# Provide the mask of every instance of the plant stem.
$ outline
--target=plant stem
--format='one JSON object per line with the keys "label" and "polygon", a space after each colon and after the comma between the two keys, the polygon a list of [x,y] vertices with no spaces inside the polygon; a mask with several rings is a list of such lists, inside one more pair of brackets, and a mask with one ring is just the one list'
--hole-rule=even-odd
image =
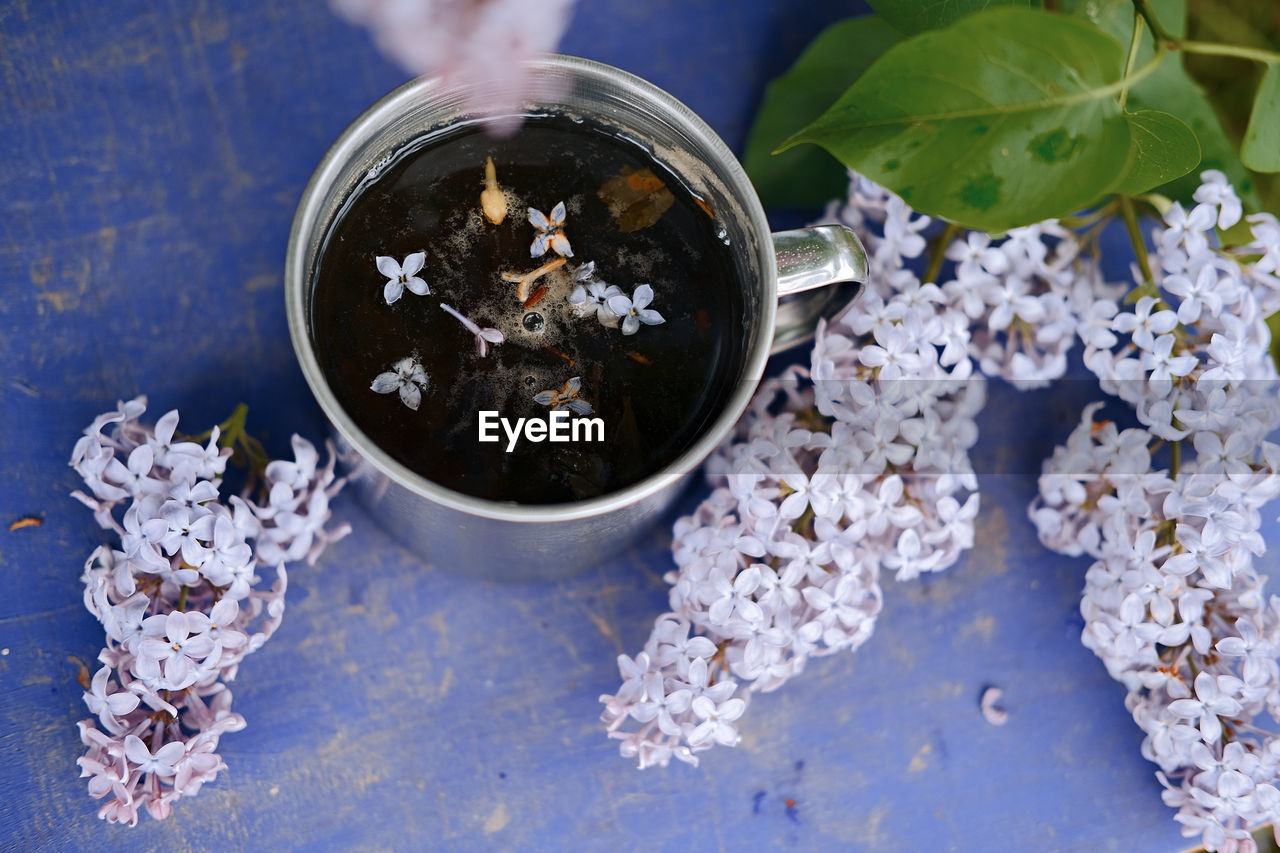
{"label": "plant stem", "polygon": [[1174,43],[1170,47],[1190,53],[1209,55],[1234,57],[1252,60],[1270,65],[1280,64],[1280,53],[1264,49],[1210,42],[1192,41],[1188,40]]}
{"label": "plant stem", "polygon": [[1154,278],[1151,268],[1147,250],[1142,237],[1132,201],[1128,196],[1118,195],[1120,209],[1139,267],[1144,279],[1144,285],[1154,283]]}
{"label": "plant stem", "polygon": [[1162,27],[1150,6],[1147,0],[1133,0],[1136,12],[1143,17],[1158,41],[1177,44],[1177,40]]}
{"label": "plant stem", "polygon": [[1128,81],[1134,67],[1140,47],[1143,33],[1143,16],[1135,9],[1132,35],[1122,81],[1126,85],[1120,91],[1118,100],[1121,110],[1125,109],[1129,90]]}
{"label": "plant stem", "polygon": [[219,427],[221,433],[218,444],[222,447],[234,447],[237,440],[243,436],[247,415],[247,405],[241,402],[226,421]]}
{"label": "plant stem", "polygon": [[189,588],[187,585],[182,585],[180,596],[176,609],[179,611],[185,611],[186,604],[188,596]]}
{"label": "plant stem", "polygon": [[925,283],[935,283],[943,261],[945,253],[950,243],[961,229],[957,224],[948,222],[943,231],[939,236],[927,268],[921,281]]}
{"label": "plant stem", "polygon": [[1170,447],[1170,479],[1176,480],[1180,465],[1180,459],[1181,441],[1173,441]]}
{"label": "plant stem", "polygon": [[1280,53],[1264,49],[1211,42],[1206,42],[1180,39],[1172,35],[1161,26],[1149,4],[1149,0],[1133,0],[1136,12],[1143,17],[1157,39],[1170,49],[1206,55],[1229,56],[1252,60],[1268,64],[1280,64]]}

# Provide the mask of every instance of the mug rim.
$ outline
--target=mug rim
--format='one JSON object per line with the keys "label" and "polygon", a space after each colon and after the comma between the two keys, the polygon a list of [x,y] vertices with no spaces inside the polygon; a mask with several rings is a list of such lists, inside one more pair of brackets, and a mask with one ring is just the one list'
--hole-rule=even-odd
{"label": "mug rim", "polygon": [[[714,166],[750,218],[743,232],[756,235],[760,265],[760,302],[758,323],[761,327],[733,381],[736,386],[711,423],[675,460],[632,484],[596,497],[557,504],[529,504],[488,500],[446,488],[402,464],[365,435],[338,402],[323,373],[311,343],[307,320],[308,283],[303,278],[311,233],[328,225],[317,216],[327,191],[335,184],[345,163],[377,132],[444,86],[440,77],[422,78],[406,82],[378,100],[348,126],[321,159],[303,193],[292,224],[285,263],[285,292],[287,319],[294,352],[309,387],[330,424],[353,450],[381,474],[415,495],[466,514],[503,521],[524,522],[570,521],[610,513],[661,492],[697,468],[734,428],[763,377],[776,320],[777,302],[776,259],[769,239],[770,229],[758,196],[738,159],[710,126],[674,96],[646,80],[605,63],[567,55],[551,55],[526,62],[533,74],[556,72],[595,77],[627,91],[639,101],[657,105],[705,144],[716,160]],[[739,281],[745,293],[750,291],[749,282]]]}

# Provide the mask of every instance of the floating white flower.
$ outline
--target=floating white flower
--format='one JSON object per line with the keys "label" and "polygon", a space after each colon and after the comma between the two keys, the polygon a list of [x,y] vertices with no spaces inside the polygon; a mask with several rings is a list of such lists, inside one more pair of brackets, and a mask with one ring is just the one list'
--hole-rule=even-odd
{"label": "floating white flower", "polygon": [[430,292],[427,283],[416,274],[425,266],[425,252],[416,252],[407,256],[402,264],[387,256],[377,256],[375,260],[378,270],[389,279],[384,286],[384,297],[388,306],[401,298],[406,287],[412,292],[418,295],[426,295]]}
{"label": "floating white flower", "polygon": [[551,211],[550,218],[534,208],[529,208],[528,219],[538,232],[531,246],[530,257],[541,257],[550,248],[563,257],[573,257],[573,252],[563,229],[567,211],[563,202],[559,202]]}
{"label": "floating white flower", "polygon": [[607,298],[607,309],[622,319],[621,330],[624,335],[634,335],[641,325],[661,325],[665,320],[660,313],[647,307],[652,301],[654,294],[652,287],[648,284],[640,284],[630,298],[621,293]]}
{"label": "floating white flower", "polygon": [[618,325],[619,317],[608,307],[608,301],[611,297],[624,295],[620,288],[595,279],[595,262],[589,262],[578,269],[574,275],[576,286],[567,298],[567,302],[571,305],[583,316],[594,316],[603,325],[611,327]]}
{"label": "floating white flower", "polygon": [[534,397],[534,402],[547,406],[552,410],[566,408],[575,413],[582,415],[591,415],[594,410],[590,403],[580,398],[581,384],[581,377],[573,377],[566,382],[559,391],[551,390],[544,390],[537,393]]}
{"label": "floating white flower", "polygon": [[397,391],[404,405],[416,411],[420,404],[422,390],[428,385],[428,377],[423,367],[412,357],[406,357],[395,363],[392,370],[378,375],[371,384],[371,390],[381,394],[387,394]]}

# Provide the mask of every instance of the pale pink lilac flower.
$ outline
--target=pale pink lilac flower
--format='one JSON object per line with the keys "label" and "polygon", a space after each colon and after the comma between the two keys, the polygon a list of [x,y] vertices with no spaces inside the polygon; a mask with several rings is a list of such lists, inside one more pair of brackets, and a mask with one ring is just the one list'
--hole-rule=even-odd
{"label": "pale pink lilac flower", "polygon": [[[1251,558],[1262,550],[1259,507],[1280,493],[1280,446],[1266,439],[1280,424],[1280,396],[1263,317],[1280,307],[1280,225],[1266,214],[1249,217],[1255,242],[1231,251],[1215,247],[1213,230],[1239,219],[1235,193],[1218,174],[1207,171],[1191,212],[1175,204],[1154,236],[1156,285],[1178,300],[1167,306],[1147,291],[1137,301],[1124,299],[1131,285],[1107,283],[1071,232],[1052,221],[1014,230],[997,246],[984,234],[952,247],[958,277],[942,284],[943,305],[916,296],[907,261],[919,252],[911,210],[888,192],[853,174],[847,199],[827,212],[858,230],[872,255],[867,294],[819,333],[811,362],[812,391],[779,381],[765,383],[734,438],[707,464],[715,490],[675,531],[676,571],[669,574],[671,613],[659,618],[645,653],[628,663],[619,695],[602,697],[610,735],[643,767],[676,759],[695,763],[712,741],[737,742],[733,719],[691,736],[724,702],[778,687],[801,670],[807,656],[866,639],[878,611],[880,569],[907,574],[933,545],[942,568],[971,544],[976,494],[961,504],[957,490],[977,487],[963,455],[977,435],[971,420],[984,395],[954,382],[925,402],[872,372],[901,355],[915,356],[904,385],[926,389],[945,363],[926,344],[944,345],[927,320],[970,343],[961,362],[1029,387],[1060,375],[1076,338],[1105,392],[1131,403],[1143,426],[1126,430],[1095,422],[1096,404],[1086,408],[1080,425],[1047,462],[1030,516],[1047,547],[1092,558],[1082,601],[1083,641],[1130,691],[1127,706],[1147,736],[1142,745],[1186,834],[1199,836],[1209,850],[1249,850],[1248,827],[1280,818],[1280,737],[1253,727],[1258,714],[1280,715],[1280,599],[1265,597]],[[870,466],[849,468],[835,523],[816,514],[797,532],[778,507],[795,490],[777,472],[862,465],[877,452]],[[676,736],[649,725],[627,732],[628,709],[644,699],[640,683],[662,672],[663,696],[675,682],[720,691],[715,699],[686,711]],[[932,495],[895,462],[906,489],[923,509],[908,520],[885,468],[885,449],[905,443],[918,471],[942,471]],[[685,625],[714,644],[656,664],[657,635]],[[1178,472],[1158,467],[1154,453],[1170,441],[1182,441]],[[827,431],[797,427],[795,412],[813,424],[811,409],[837,422]],[[780,574],[761,562],[761,548],[792,566]],[[834,441],[836,436],[872,436],[865,449]],[[842,611],[858,626],[844,637],[827,633],[843,625]],[[763,617],[752,623],[738,606],[752,600]],[[871,342],[876,328],[909,324],[907,328]],[[925,410],[945,415],[935,425],[918,425]],[[859,354],[869,345],[881,348],[866,365]],[[952,446],[931,443],[944,430]],[[1033,284],[1012,286],[1001,275]]]}
{"label": "pale pink lilac flower", "polygon": [[[983,398],[981,382],[968,382],[968,319],[948,305],[942,289],[916,280],[904,263],[924,248],[918,232],[928,223],[879,188],[862,180],[851,185],[851,203],[842,216],[858,225],[874,257],[866,298],[853,303],[832,324],[820,325],[809,366],[763,384],[730,443],[712,455],[707,467],[714,489],[690,517],[677,521],[673,546],[676,570],[668,574],[670,613],[660,616],[641,655],[618,658],[624,681],[616,694],[601,696],[609,736],[620,741],[620,753],[646,767],[676,759],[695,764],[704,750],[739,743],[736,723],[753,693],[777,689],[801,671],[809,657],[858,648],[871,634],[882,605],[879,573],[890,570],[905,580],[918,573],[946,569],[972,544],[977,485],[966,453],[977,437],[971,421]],[[690,705],[662,728],[654,719],[638,721],[631,710],[657,697],[660,674],[663,698],[684,684],[695,693]],[[672,636],[691,638],[678,649],[669,642]]]}
{"label": "pale pink lilac flower", "polygon": [[609,311],[621,319],[621,330],[623,335],[634,335],[642,325],[658,325],[666,322],[659,312],[648,307],[654,298],[653,288],[648,284],[642,284],[636,287],[631,297],[619,293],[608,298],[606,303]]}
{"label": "pale pink lilac flower", "polygon": [[476,323],[472,321],[447,304],[440,302],[440,307],[456,319],[469,331],[475,336],[476,353],[478,357],[484,357],[487,353],[488,345],[502,343],[505,339],[504,333],[495,328],[482,328]]}
{"label": "pale pink lilac flower", "polygon": [[379,272],[388,278],[382,292],[387,305],[391,305],[400,299],[405,289],[417,295],[426,295],[430,293],[429,285],[418,274],[425,265],[425,252],[416,252],[405,257],[403,264],[388,256],[376,256],[375,262]]}
{"label": "pale pink lilac flower", "polygon": [[[1268,272],[1249,268],[1257,247],[1216,248],[1213,228],[1240,218],[1234,193],[1219,175],[1207,172],[1191,213],[1175,205],[1154,237],[1160,288],[1179,298],[1177,320],[1150,295],[1112,324],[1118,339],[1086,338],[1085,363],[1099,375],[1104,390],[1131,403],[1146,429],[1121,431],[1094,423],[1094,406],[1086,410],[1080,425],[1046,463],[1038,498],[1029,511],[1045,545],[1065,553],[1086,553],[1096,561],[1085,577],[1083,640],[1130,691],[1126,705],[1146,735],[1142,754],[1158,765],[1166,803],[1179,811],[1175,819],[1210,850],[1245,849],[1249,827],[1280,817],[1280,796],[1272,796],[1280,771],[1280,736],[1255,724],[1259,714],[1280,711],[1280,671],[1274,658],[1280,627],[1280,599],[1267,599],[1251,559],[1263,549],[1258,508],[1279,494],[1280,447],[1267,439],[1280,425],[1280,381],[1270,358],[1262,302],[1276,297]],[[1181,461],[1176,473],[1158,468],[1155,452],[1162,441],[1180,441]],[[1062,490],[1064,476],[1089,484],[1089,493]],[[1173,544],[1156,548],[1157,534]]]}
{"label": "pale pink lilac flower", "polygon": [[397,391],[402,403],[411,410],[417,410],[421,403],[422,392],[429,385],[429,378],[425,370],[415,357],[409,356],[399,360],[392,366],[392,370],[378,374],[371,384],[370,389],[379,394],[389,394]]}
{"label": "pale pink lilac flower", "polygon": [[[97,717],[78,724],[86,752],[78,761],[91,796],[104,800],[98,815],[108,821],[136,825],[140,809],[160,820],[169,815],[176,799],[196,794],[224,766],[216,751],[220,735],[244,728],[244,718],[230,711],[231,694],[224,683],[235,677],[240,659],[266,642],[283,618],[286,575],[280,566],[270,590],[253,587],[262,556],[247,541],[292,550],[297,541],[275,524],[285,510],[258,506],[241,497],[231,498],[232,510],[220,502],[218,477],[231,450],[218,447],[216,427],[208,448],[176,439],[177,413],[167,413],[155,430],[138,422],[146,404],[140,397],[95,420],[73,450],[71,462],[95,496],[77,493],[103,528],[130,540],[133,555],[102,545],[87,560],[83,576],[85,606],[103,625],[107,643],[98,656],[101,664],[84,695],[85,706]],[[304,554],[312,558],[322,546],[346,533],[346,527],[328,525],[327,499],[343,485],[333,475],[334,454],[321,469],[311,443],[294,436],[295,461],[268,464],[265,489],[281,488],[280,505],[309,508]],[[132,492],[101,479],[115,461],[134,479]],[[122,571],[134,575],[131,583],[121,582]],[[262,513],[250,523],[244,514]]]}
{"label": "pale pink lilac flower", "polygon": [[583,316],[594,316],[603,326],[612,327],[618,325],[619,317],[610,310],[608,302],[611,297],[624,295],[619,287],[595,279],[595,262],[587,262],[575,272],[575,287],[565,300]]}
{"label": "pale pink lilac flower", "polygon": [[348,20],[369,28],[379,49],[412,75],[438,75],[446,86],[461,86],[468,111],[498,120],[495,126],[499,132],[510,132],[520,125],[520,105],[532,87],[526,62],[554,50],[567,27],[574,0],[545,0],[539,3],[498,0],[459,3],[454,0],[330,0],[333,7]]}

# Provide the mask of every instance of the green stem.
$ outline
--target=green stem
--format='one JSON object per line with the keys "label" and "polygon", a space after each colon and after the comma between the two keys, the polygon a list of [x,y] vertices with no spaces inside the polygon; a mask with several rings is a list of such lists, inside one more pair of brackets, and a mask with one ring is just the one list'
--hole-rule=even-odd
{"label": "green stem", "polygon": [[1170,479],[1177,479],[1180,464],[1180,459],[1181,441],[1174,441],[1170,447]]}
{"label": "green stem", "polygon": [[185,611],[186,604],[188,596],[189,588],[187,585],[182,585],[180,596],[176,609],[179,611]]}
{"label": "green stem", "polygon": [[1146,247],[1141,234],[1137,218],[1132,201],[1128,196],[1122,195],[1118,197],[1121,214],[1138,263],[1144,279],[1144,285],[1154,284],[1154,280]]}
{"label": "green stem", "polygon": [[219,426],[221,435],[218,443],[220,447],[233,447],[244,435],[248,406],[241,402],[226,421]]}
{"label": "green stem", "polygon": [[1122,81],[1126,85],[1121,89],[1118,100],[1121,110],[1125,110],[1129,89],[1128,82],[1137,58],[1143,33],[1143,16],[1135,9],[1132,35]]}
{"label": "green stem", "polygon": [[940,236],[931,256],[929,264],[922,279],[923,283],[935,283],[944,259],[945,253],[951,242],[961,231],[961,227],[953,223],[948,222]]}
{"label": "green stem", "polygon": [[1176,43],[1177,40],[1162,27],[1150,6],[1147,0],[1133,0],[1136,12],[1144,19],[1158,41],[1172,43]]}
{"label": "green stem", "polygon": [[1149,4],[1149,0],[1133,0],[1137,13],[1143,17],[1157,39],[1171,50],[1178,50],[1205,55],[1228,56],[1252,60],[1268,64],[1280,64],[1280,53],[1264,49],[1219,43],[1179,39],[1171,34],[1162,27]]}
{"label": "green stem", "polygon": [[1270,65],[1280,64],[1280,53],[1264,49],[1218,43],[1186,40],[1172,43],[1171,47],[1195,54],[1236,57],[1255,61]]}

